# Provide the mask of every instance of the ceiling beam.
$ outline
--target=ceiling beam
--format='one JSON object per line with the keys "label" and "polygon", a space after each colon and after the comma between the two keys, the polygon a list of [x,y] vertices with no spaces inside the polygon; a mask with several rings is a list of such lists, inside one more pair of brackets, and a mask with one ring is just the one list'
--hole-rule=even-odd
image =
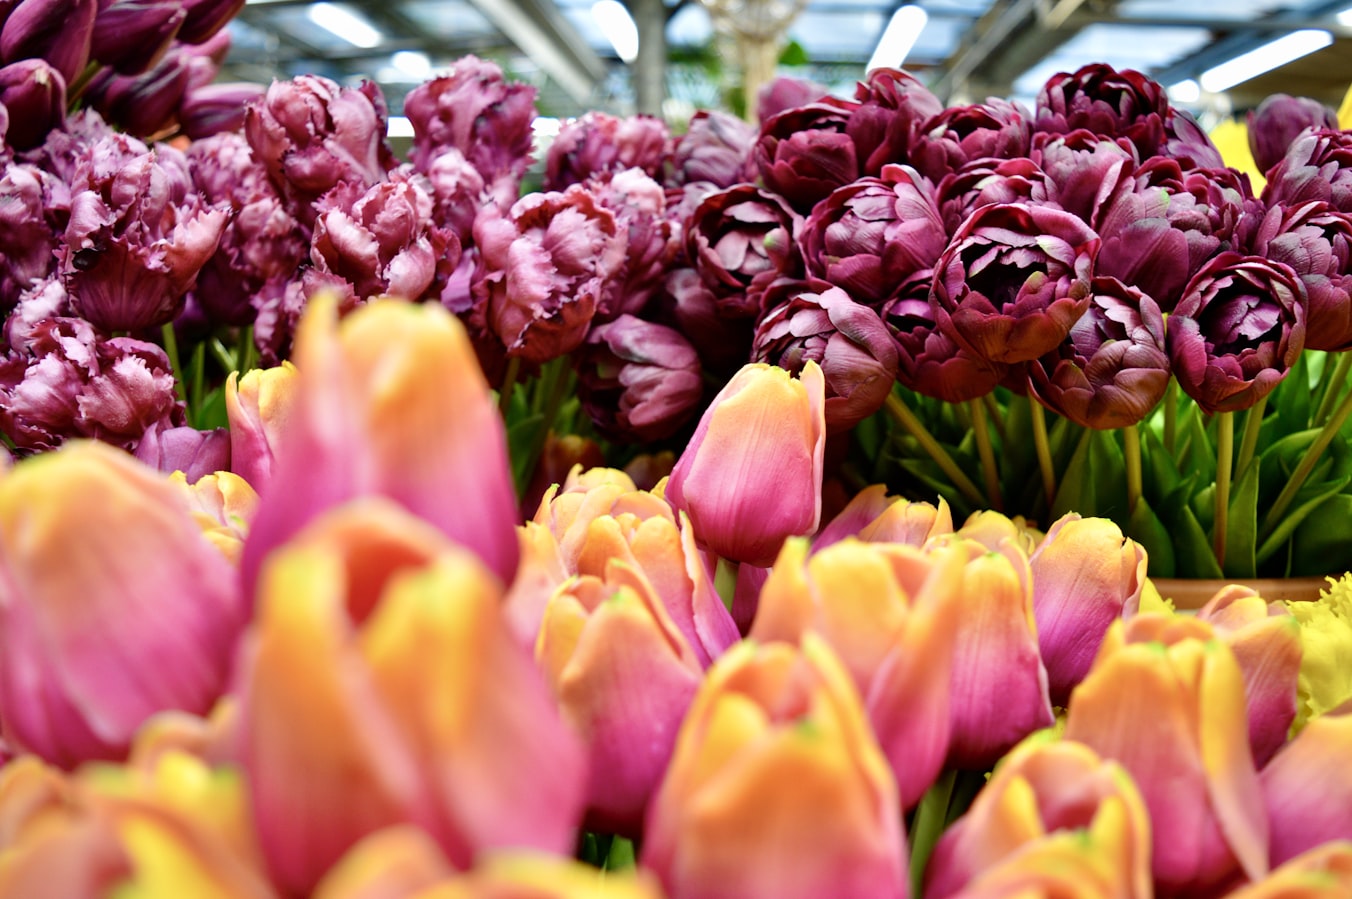
{"label": "ceiling beam", "polygon": [[606,64],[565,17],[552,0],[471,0],[474,6],[526,55],[563,88],[570,97],[580,104],[586,104],[607,72]]}

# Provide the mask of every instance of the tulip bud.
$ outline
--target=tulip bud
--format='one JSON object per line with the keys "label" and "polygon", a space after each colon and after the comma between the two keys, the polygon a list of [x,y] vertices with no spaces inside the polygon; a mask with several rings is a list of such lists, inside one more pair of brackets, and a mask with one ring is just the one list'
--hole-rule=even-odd
{"label": "tulip bud", "polygon": [[1055,522],[1030,558],[1033,586],[1033,600],[1040,652],[1048,673],[1050,697],[1055,705],[1065,707],[1073,688],[1084,678],[1100,648],[1105,633],[1114,621],[1137,614],[1146,579],[1147,555],[1136,542],[1124,538],[1118,526],[1107,519],[1083,518],[1071,512]]}
{"label": "tulip bud", "polygon": [[257,510],[258,496],[248,482],[226,471],[217,471],[203,476],[190,484],[182,472],[176,472],[169,478],[178,488],[192,517],[206,536],[232,563],[237,565],[245,537]]}
{"label": "tulip bud", "polygon": [[296,367],[288,361],[277,367],[251,370],[241,378],[233,371],[226,379],[225,402],[229,426],[231,471],[245,480],[260,494],[266,490],[271,481],[277,450],[292,414],[295,399]]}
{"label": "tulip bud", "polygon": [[[1003,759],[966,814],[945,831],[926,867],[925,897],[939,899],[954,895],[997,895],[992,884],[1021,870],[1030,882],[1038,883],[1042,861],[1074,849],[1077,843],[1089,861],[1079,871],[1086,879],[1078,885],[1088,895],[1112,895],[1142,899],[1152,897],[1150,862],[1150,820],[1143,799],[1125,770],[1116,762],[1102,760],[1091,748],[1075,742],[1050,742],[1044,733],[1026,739]],[[1093,883],[1102,893],[1087,889]]]}
{"label": "tulip bud", "polygon": [[676,465],[665,492],[673,506],[689,515],[697,539],[719,556],[760,566],[770,565],[786,538],[814,533],[820,521],[822,472],[825,435],[825,383],[819,366],[809,361],[796,381],[785,370],[763,364],[746,365],[714,399]]}
{"label": "tulip bud", "polygon": [[1268,871],[1268,825],[1248,739],[1243,674],[1231,650],[1212,636],[1210,626],[1194,619],[1151,614],[1112,624],[1088,676],[1072,693],[1064,737],[1084,743],[1106,758],[1120,762],[1137,782],[1149,810],[1152,826],[1152,868],[1158,890],[1173,895],[1213,895],[1243,876],[1256,880]]}
{"label": "tulip bud", "polygon": [[0,564],[8,587],[0,612],[0,720],[6,741],[67,768],[87,759],[120,757],[147,716],[166,708],[204,713],[223,691],[236,639],[246,619],[231,566],[201,535],[173,485],[119,451],[99,443],[82,443],[24,462],[0,478]]}
{"label": "tulip bud", "polygon": [[1320,128],[1339,129],[1336,111],[1317,100],[1304,97],[1295,97],[1282,93],[1276,93],[1265,98],[1256,109],[1250,110],[1247,115],[1247,131],[1249,147],[1259,171],[1265,173],[1280,162],[1295,139],[1307,128]]}
{"label": "tulip bud", "polygon": [[203,431],[187,426],[161,428],[159,423],[152,423],[146,430],[136,446],[135,457],[150,467],[164,473],[183,472],[190,484],[211,473],[230,469],[230,434],[223,428]]}
{"label": "tulip bud", "polygon": [[106,0],[101,3],[93,27],[90,51],[92,58],[124,75],[141,75],[158,64],[175,39],[187,16],[184,5],[176,0]]}
{"label": "tulip bud", "polygon": [[857,693],[836,656],[815,636],[808,634],[801,649],[785,644],[739,644],[709,670],[678,736],[675,754],[648,814],[640,862],[659,877],[670,899],[699,899],[718,896],[772,896],[789,899],[838,895],[865,899],[906,896],[904,845],[894,782],[865,719]]}
{"label": "tulip bud", "polygon": [[187,89],[190,72],[186,54],[171,52],[151,70],[139,76],[120,76],[110,69],[103,70],[90,81],[86,92],[90,103],[106,120],[132,134],[148,139],[178,129],[178,109]]}
{"label": "tulip bud", "polygon": [[1352,751],[1352,705],[1346,705],[1311,721],[1288,746],[1279,751],[1259,776],[1271,835],[1271,860],[1274,865],[1281,864],[1312,848],[1333,840],[1352,840],[1352,779],[1345,763]]}
{"label": "tulip bud", "polygon": [[1274,870],[1265,879],[1229,893],[1227,899],[1343,899],[1352,889],[1352,841],[1333,841],[1297,856]]}
{"label": "tulip bud", "polygon": [[8,65],[20,60],[40,58],[61,74],[63,81],[69,85],[84,70],[89,58],[92,32],[99,6],[98,0],[24,0],[13,7],[0,30],[0,61]]}
{"label": "tulip bud", "polygon": [[29,150],[42,144],[49,133],[65,124],[66,82],[59,72],[43,59],[25,59],[0,68],[0,105],[4,106],[8,114],[8,126],[4,142],[15,150]]}
{"label": "tulip bud", "polygon": [[186,0],[182,4],[187,12],[187,17],[181,29],[180,38],[185,44],[202,44],[214,36],[243,8],[245,0]]}
{"label": "tulip bud", "polygon": [[178,119],[187,137],[195,141],[221,133],[242,131],[247,105],[263,97],[266,89],[263,85],[249,82],[233,82],[208,85],[191,89],[184,94],[178,109]]}
{"label": "tulip bud", "polygon": [[951,512],[945,500],[940,495],[936,505],[887,496],[885,485],[873,485],[859,492],[835,518],[821,529],[813,539],[813,550],[821,550],[849,536],[868,542],[900,543],[921,547],[932,537],[952,533],[953,527]]}

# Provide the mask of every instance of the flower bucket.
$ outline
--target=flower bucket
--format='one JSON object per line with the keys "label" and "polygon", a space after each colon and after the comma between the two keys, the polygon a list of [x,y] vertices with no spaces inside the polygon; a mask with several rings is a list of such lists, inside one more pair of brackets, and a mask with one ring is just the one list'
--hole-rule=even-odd
{"label": "flower bucket", "polygon": [[1153,582],[1162,597],[1172,600],[1178,610],[1199,610],[1219,589],[1236,582],[1250,588],[1269,601],[1317,601],[1329,582],[1328,578],[1311,576],[1288,578],[1229,579],[1153,578]]}

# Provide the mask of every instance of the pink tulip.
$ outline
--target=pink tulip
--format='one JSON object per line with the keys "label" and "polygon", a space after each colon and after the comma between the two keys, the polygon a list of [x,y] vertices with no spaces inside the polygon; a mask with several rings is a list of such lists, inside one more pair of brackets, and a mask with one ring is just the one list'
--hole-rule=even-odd
{"label": "pink tulip", "polygon": [[1271,834],[1271,860],[1274,865],[1283,863],[1310,849],[1333,840],[1352,840],[1352,776],[1347,763],[1352,754],[1352,702],[1313,719],[1287,747],[1279,751],[1259,776]]}
{"label": "pink tulip", "polygon": [[229,425],[230,443],[230,470],[244,479],[260,494],[266,491],[271,482],[278,448],[294,409],[296,369],[289,361],[280,366],[250,371],[241,378],[234,371],[226,379],[225,402]]}
{"label": "pink tulip", "polygon": [[888,495],[885,485],[873,485],[858,493],[840,513],[813,538],[813,548],[819,550],[852,535],[867,542],[892,542],[921,547],[932,537],[950,533],[954,530],[951,512],[945,500],[939,496],[937,506],[924,502],[914,502]]}

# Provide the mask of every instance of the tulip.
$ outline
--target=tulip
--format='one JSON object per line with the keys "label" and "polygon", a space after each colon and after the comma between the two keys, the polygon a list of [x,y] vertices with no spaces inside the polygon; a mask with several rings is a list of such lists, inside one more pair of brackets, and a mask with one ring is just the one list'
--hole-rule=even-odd
{"label": "tulip", "polygon": [[816,82],[781,75],[776,77],[761,87],[758,92],[756,121],[763,122],[783,111],[807,105],[825,97],[830,93],[828,88]]}
{"label": "tulip", "polygon": [[623,118],[597,111],[592,111],[564,123],[550,145],[546,155],[544,185],[546,190],[561,191],[573,184],[579,184],[597,176],[637,167],[652,178],[661,178],[669,151],[670,134],[663,120],[648,114]]}
{"label": "tulip", "polygon": [[715,110],[699,110],[691,117],[685,134],[675,139],[672,161],[673,171],[668,181],[669,187],[706,182],[722,190],[748,180],[748,161],[758,136],[753,128],[732,114]]}
{"label": "tulip", "polygon": [[1081,128],[1062,135],[1053,136],[1043,133],[1035,134],[1032,160],[1044,172],[1053,186],[1056,205],[1087,223],[1098,221],[1099,207],[1103,200],[1099,195],[1104,185],[1117,182],[1140,161],[1130,141],[1116,140]]}
{"label": "tulip", "polygon": [[703,199],[688,221],[685,239],[686,254],[706,287],[713,292],[720,313],[728,317],[752,317],[759,313],[759,293],[778,276],[795,276],[802,267],[795,242],[802,221],[779,197],[749,185],[737,185],[730,189],[710,194]]}
{"label": "tulip", "polygon": [[604,516],[625,517],[631,526],[637,526],[648,519],[662,518],[676,526],[676,516],[671,507],[660,495],[639,491],[630,477],[624,471],[598,467],[585,470],[575,467],[561,485],[546,491],[533,520],[552,534],[557,542],[562,568],[570,574],[576,573],[594,520]]}
{"label": "tulip", "polygon": [[250,103],[260,100],[265,96],[266,88],[260,84],[248,82],[227,82],[192,88],[185,92],[178,109],[178,117],[184,133],[190,139],[195,141],[221,133],[242,133],[247,107]]}
{"label": "tulip", "polygon": [[425,899],[501,899],[505,897],[540,897],[544,899],[661,899],[662,892],[649,872],[638,870],[599,870],[575,861],[520,853],[504,853],[495,856],[473,870],[421,896]]}
{"label": "tulip", "polygon": [[861,174],[878,176],[887,163],[906,163],[923,126],[943,111],[944,106],[915,76],[897,69],[881,67],[870,70],[865,79],[857,83],[855,92],[856,108],[851,112],[847,130],[856,148]]}
{"label": "tulip", "polygon": [[766,310],[759,322],[753,344],[752,362],[769,362],[796,373],[810,360],[821,367],[826,387],[825,420],[828,433],[843,433],[878,411],[891,393],[897,366],[897,351],[885,326],[875,311],[854,301],[845,291],[816,282],[813,290],[794,291],[789,300]]}
{"label": "tulip", "polygon": [[1231,584],[1219,592],[1196,614],[1198,618],[1210,623],[1219,637],[1231,648],[1244,676],[1247,702],[1249,737],[1255,765],[1261,770],[1285,743],[1297,711],[1297,687],[1301,663],[1301,637],[1299,623],[1282,605],[1267,602],[1250,589]]}
{"label": "tulip", "polygon": [[973,211],[984,206],[1022,202],[1032,205],[1047,205],[1056,192],[1056,187],[1036,162],[1026,156],[1010,159],[977,159],[946,175],[938,183],[936,198],[946,233],[951,236]]}
{"label": "tulip", "polygon": [[679,331],[692,343],[706,368],[722,377],[730,377],[749,357],[753,331],[754,315],[758,310],[743,293],[725,290],[716,293],[707,286],[693,268],[677,268],[667,274],[663,287],[663,306]]}
{"label": "tulip", "polygon": [[927,553],[913,547],[843,540],[808,556],[804,541],[789,541],[761,586],[756,617],[748,635],[752,640],[801,643],[809,631],[819,635],[836,651],[861,694],[874,731],[896,777],[901,807],[912,808],[940,774],[948,747],[950,714],[949,679],[958,620],[956,607],[959,591],[976,585],[964,582],[966,554],[950,547]]}
{"label": "tulip", "polygon": [[235,371],[226,378],[225,403],[229,426],[231,471],[245,480],[260,494],[266,491],[271,481],[278,449],[294,408],[297,369],[289,361],[277,367],[251,370],[241,378]]}
{"label": "tulip", "polygon": [[0,61],[7,65],[20,60],[42,58],[60,74],[64,82],[69,84],[84,70],[89,58],[92,33],[99,7],[98,0],[24,0],[13,5],[0,30]]}
{"label": "tulip", "polygon": [[122,75],[139,75],[154,67],[169,49],[187,17],[183,4],[172,0],[114,0],[100,4],[91,35],[90,53],[92,58],[112,68]]}
{"label": "tulip", "polygon": [[798,239],[808,273],[845,290],[856,302],[874,305],[891,298],[905,281],[921,272],[931,270],[946,246],[946,237],[932,188],[914,170],[900,166],[887,166],[882,178],[864,178],[838,189],[812,209]]}
{"label": "tulip", "polygon": [[1336,111],[1319,101],[1304,97],[1294,97],[1281,92],[1266,97],[1259,106],[1247,114],[1248,143],[1258,170],[1265,173],[1280,162],[1295,139],[1307,128],[1324,128],[1337,130],[1339,126]]}
{"label": "tulip", "polygon": [[615,216],[584,187],[574,186],[563,192],[531,194],[519,200],[505,216],[489,206],[474,222],[474,239],[490,272],[480,287],[487,292],[487,314],[490,327],[510,356],[520,356],[525,362],[541,363],[573,351],[583,340],[599,303],[624,259],[628,236],[619,229]]}
{"label": "tulip", "polygon": [[165,473],[182,472],[190,483],[212,473],[230,469],[230,434],[224,427],[205,431],[186,426],[161,429],[158,423],[152,423],[146,430],[137,444],[134,456],[151,468]]}
{"label": "tulip", "polygon": [[776,896],[785,899],[844,894],[859,899],[906,896],[905,862],[895,783],[867,725],[857,694],[839,660],[817,637],[806,635],[801,649],[785,644],[740,644],[710,669],[678,734],[675,754],[648,813],[640,862],[660,879],[670,899],[722,896]]}
{"label": "tulip", "polygon": [[905,387],[926,396],[935,397],[951,403],[960,403],[985,396],[999,385],[1007,372],[1006,366],[983,359],[964,349],[937,328],[933,307],[929,301],[929,278],[918,278],[905,286],[902,294],[882,307],[882,317],[897,346],[898,356],[897,380]]}
{"label": "tulip", "polygon": [[1165,352],[1165,325],[1158,305],[1148,296],[1114,278],[1097,277],[1092,280],[1090,305],[1061,346],[1027,366],[1029,391],[1047,407],[1082,426],[1104,429],[1134,426],[1145,418],[1163,396],[1170,378],[1169,358]]}
{"label": "tulip", "polygon": [[[396,823],[417,823],[432,835],[453,865],[465,869],[485,849],[518,846],[558,852],[569,846],[580,805],[583,767],[576,741],[554,712],[545,687],[524,651],[514,643],[499,612],[500,585],[476,558],[385,500],[371,498],[342,507],[317,520],[270,558],[260,583],[259,617],[239,665],[239,760],[247,774],[255,823],[270,872],[281,889],[305,894],[359,838]],[[491,699],[499,691],[513,698],[507,705]]]}
{"label": "tulip", "polygon": [[1232,651],[1213,637],[1208,624],[1191,619],[1152,614],[1117,623],[1109,629],[1092,669],[1071,697],[1064,738],[1084,743],[1104,757],[1120,762],[1132,776],[1143,794],[1152,824],[1152,865],[1157,891],[1163,895],[1214,896],[1242,875],[1255,880],[1267,872],[1268,827],[1248,739],[1243,675]]}
{"label": "tulip", "polygon": [[8,112],[8,124],[4,142],[14,150],[29,150],[42,144],[50,132],[62,127],[66,120],[66,82],[59,72],[43,59],[25,59],[0,67],[0,103]]}
{"label": "tulip", "polygon": [[1344,705],[1309,722],[1290,744],[1279,751],[1262,771],[1260,779],[1271,837],[1271,861],[1275,865],[1284,863],[1306,851],[1333,840],[1352,840],[1352,781],[1345,763],[1352,746],[1352,706]]}
{"label": "tulip", "polygon": [[923,124],[918,131],[909,152],[911,164],[936,185],[946,176],[975,160],[1010,159],[1026,157],[1030,151],[1032,113],[1020,103],[990,97],[985,103],[949,107]]}
{"label": "tulip", "polygon": [[1106,64],[1090,64],[1072,74],[1060,73],[1048,80],[1038,94],[1034,129],[1041,133],[1064,134],[1082,128],[1109,138],[1127,138],[1144,159],[1158,154],[1165,143],[1165,124],[1170,112],[1169,100],[1164,88],[1141,73],[1133,70],[1116,71]]}
{"label": "tulip", "polygon": [[887,495],[886,485],[873,485],[856,494],[842,511],[818,532],[812,541],[814,550],[820,550],[850,536],[869,542],[906,544],[921,547],[932,537],[953,532],[951,511],[941,495],[935,505]]}
{"label": "tulip", "polygon": [[825,437],[825,381],[818,364],[808,361],[796,381],[785,370],[763,364],[746,365],[715,398],[678,461],[665,491],[673,507],[688,514],[698,540],[719,556],[760,566],[770,565],[786,538],[814,533],[820,521],[822,471]]}
{"label": "tulip", "polygon": [[762,122],[760,136],[754,148],[754,163],[767,190],[779,196],[799,214],[806,215],[815,204],[837,188],[853,182],[862,174],[853,141],[846,131],[856,104],[828,97],[807,105],[788,109]]}
{"label": "tulip", "polygon": [[1298,705],[1297,729],[1313,717],[1323,714],[1352,699],[1352,671],[1341,661],[1352,645],[1352,590],[1347,589],[1352,583],[1345,577],[1329,586],[1318,602],[1287,602],[1286,607],[1299,624],[1302,652],[1298,688]]}
{"label": "tulip", "polygon": [[244,541],[257,510],[258,496],[249,483],[225,470],[207,474],[190,483],[182,471],[170,475],[170,480],[179,490],[185,505],[205,536],[233,563],[237,565]]}
{"label": "tulip", "polygon": [[6,741],[66,768],[92,758],[117,758],[126,751],[136,730],[150,714],[167,709],[204,713],[223,691],[235,644],[246,617],[229,563],[199,533],[173,486],[121,452],[97,443],[83,443],[20,464],[0,479],[0,565],[9,588],[0,607],[0,721]]}
{"label": "tulip", "polygon": [[589,181],[588,185],[602,205],[614,212],[618,230],[626,235],[625,256],[598,305],[597,314],[601,320],[609,320],[627,313],[639,315],[661,286],[661,280],[680,249],[680,223],[672,219],[667,209],[666,194],[658,183],[637,167],[603,174]]}
{"label": "tulip", "polygon": [[592,328],[578,357],[578,396],[600,433],[611,440],[645,442],[669,437],[691,417],[704,393],[698,354],[678,331],[624,314],[613,321]]}
{"label": "tulip", "polygon": [[1307,293],[1297,274],[1287,264],[1225,252],[1214,258],[1193,278],[1169,320],[1165,342],[1178,384],[1207,414],[1245,410],[1272,391],[1299,357],[1305,342]]}
{"label": "tulip", "polygon": [[57,237],[47,212],[46,196],[55,186],[55,177],[35,166],[11,164],[5,166],[0,181],[0,196],[5,200],[0,206],[0,310],[9,310],[19,303],[22,294],[51,274]]}
{"label": "tulip", "polygon": [[[1112,895],[1145,899],[1152,896],[1150,868],[1150,821],[1142,796],[1120,764],[1102,759],[1090,748],[1075,742],[1053,742],[1040,733],[1019,744],[999,765],[966,814],[946,830],[925,868],[925,896],[935,899],[956,895],[998,895],[992,884],[1021,871],[1035,883],[1039,872],[1054,876],[1057,866],[1043,867],[1044,859],[1054,859],[1078,844],[1084,852],[1081,890],[1093,883],[1102,893],[1088,888],[1086,895]],[[1065,865],[1073,872],[1079,865]]]}
{"label": "tulip", "polygon": [[1107,519],[1087,518],[1070,512],[1054,523],[1029,559],[1033,582],[1033,600],[1040,652],[1048,672],[1050,694],[1053,704],[1064,707],[1074,686],[1083,680],[1100,649],[1105,634],[1114,621],[1137,614],[1146,578],[1147,555],[1134,540],[1125,539],[1117,525]]}
{"label": "tulip", "polygon": [[111,69],[102,70],[90,81],[86,90],[88,101],[107,121],[134,135],[148,139],[164,133],[178,130],[178,109],[189,86],[191,74],[191,55],[174,48],[153,68],[139,76],[121,76]]}
{"label": "tulip", "polygon": [[187,16],[180,33],[180,40],[189,44],[203,44],[219,32],[242,8],[244,4],[243,0],[185,0],[183,5],[187,12]]}
{"label": "tulip", "polygon": [[483,177],[462,152],[454,148],[446,148],[430,160],[424,173],[434,205],[432,220],[435,225],[453,231],[464,246],[472,241],[472,227],[480,207],[492,201]]}
{"label": "tulip", "polygon": [[1352,213],[1352,136],[1334,128],[1322,128],[1301,132],[1290,145],[1284,158],[1268,172],[1267,184],[1261,199],[1270,207],[1279,205],[1292,206],[1315,200],[1326,202],[1339,212]]}
{"label": "tulip", "polygon": [[395,899],[405,896],[424,895],[456,873],[436,843],[425,831],[410,825],[396,825],[376,832],[360,840],[320,880],[311,895],[313,899]]}
{"label": "tulip", "polygon": [[[529,485],[522,493],[520,507],[522,520],[529,521],[538,509],[543,498],[550,488],[563,483],[575,466],[585,469],[605,466],[604,452],[595,439],[574,434],[558,434],[550,432],[546,438]],[[650,488],[657,481],[655,477],[646,487]]]}
{"label": "tulip", "polygon": [[1230,893],[1228,899],[1289,899],[1294,896],[1309,899],[1340,899],[1352,889],[1352,841],[1333,841],[1302,854],[1272,871],[1265,879]]}
{"label": "tulip", "polygon": [[1178,108],[1170,108],[1165,124],[1165,140],[1164,155],[1176,160],[1187,171],[1207,170],[1224,170],[1226,165],[1219,151],[1206,133],[1190,114]]}
{"label": "tulip", "polygon": [[1033,360],[1057,346],[1089,305],[1093,262],[1099,248],[1099,238],[1071,214],[1045,207],[1000,205],[981,208],[967,218],[936,265],[933,286],[934,314],[939,329],[960,347],[980,358],[997,363],[1010,364]]}
{"label": "tulip", "polygon": [[461,325],[443,309],[432,304],[414,306],[394,301],[372,303],[349,315],[339,327],[332,299],[321,297],[311,304],[298,336],[295,355],[298,371],[285,435],[277,456],[272,480],[285,488],[266,489],[241,563],[246,586],[253,584],[264,556],[326,509],[354,497],[376,495],[391,498],[475,552],[504,583],[510,582],[516,567],[515,505],[502,425]]}

